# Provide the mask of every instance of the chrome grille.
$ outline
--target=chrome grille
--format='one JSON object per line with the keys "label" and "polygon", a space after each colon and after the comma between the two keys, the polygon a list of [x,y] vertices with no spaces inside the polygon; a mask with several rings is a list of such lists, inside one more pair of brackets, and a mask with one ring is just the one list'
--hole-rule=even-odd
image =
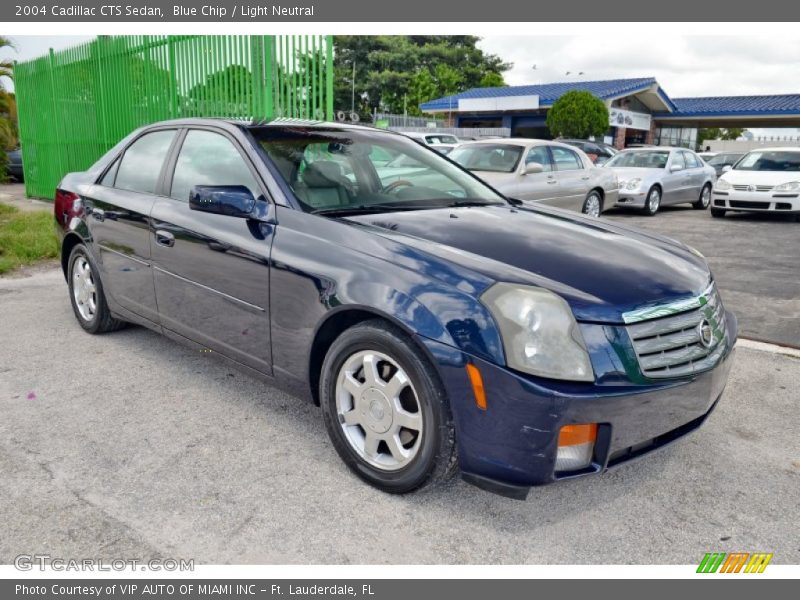
{"label": "chrome grille", "polygon": [[772,191],[774,186],[761,185],[753,186],[756,189],[750,190],[750,185],[734,184],[733,189],[737,191],[749,191],[764,192],[768,192]]}
{"label": "chrome grille", "polygon": [[[685,376],[711,368],[716,364],[726,349],[727,339],[724,308],[714,285],[696,298],[623,314],[642,374],[651,378],[668,378]],[[710,340],[703,344],[701,330],[705,322],[710,328]]]}

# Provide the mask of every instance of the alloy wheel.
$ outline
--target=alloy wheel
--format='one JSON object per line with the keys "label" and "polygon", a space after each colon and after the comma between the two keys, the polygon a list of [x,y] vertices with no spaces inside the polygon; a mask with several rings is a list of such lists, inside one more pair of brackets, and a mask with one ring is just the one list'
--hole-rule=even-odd
{"label": "alloy wheel", "polygon": [[402,367],[388,355],[374,351],[358,351],[345,360],[337,376],[335,392],[337,415],[347,442],[357,455],[372,466],[385,471],[396,471],[408,465],[418,453],[421,443],[423,428],[423,415],[417,394],[410,379]]}
{"label": "alloy wheel", "polygon": [[599,196],[595,193],[591,193],[587,198],[585,202],[584,210],[584,214],[594,217],[599,217],[601,208]]}
{"label": "alloy wheel", "polygon": [[658,188],[654,188],[648,196],[648,209],[650,213],[654,214],[657,212],[660,205],[661,194]]}
{"label": "alloy wheel", "polygon": [[87,259],[83,256],[79,256],[75,261],[73,265],[72,284],[73,282],[73,295],[77,309],[81,317],[87,322],[93,320],[97,307],[97,289],[94,280],[91,267]]}
{"label": "alloy wheel", "polygon": [[700,201],[701,199],[701,204],[704,209],[708,207],[710,203],[711,195],[711,189],[709,186],[705,186],[702,191]]}

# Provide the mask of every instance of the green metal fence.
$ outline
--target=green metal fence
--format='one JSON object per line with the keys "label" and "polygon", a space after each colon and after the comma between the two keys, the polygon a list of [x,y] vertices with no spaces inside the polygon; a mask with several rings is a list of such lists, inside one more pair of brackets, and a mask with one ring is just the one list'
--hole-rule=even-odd
{"label": "green metal fence", "polygon": [[57,183],[66,172],[83,170],[136,127],[164,119],[184,117],[223,117],[249,119],[296,118],[327,120],[333,119],[333,53],[331,36],[101,36],[92,41],[15,65],[14,73],[27,195],[52,199]]}

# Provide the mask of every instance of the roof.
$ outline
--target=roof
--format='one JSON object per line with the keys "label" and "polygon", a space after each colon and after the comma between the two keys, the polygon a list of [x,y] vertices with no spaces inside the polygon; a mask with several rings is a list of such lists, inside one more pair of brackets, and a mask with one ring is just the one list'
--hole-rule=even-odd
{"label": "roof", "polygon": [[800,113],[800,94],[785,94],[781,95],[729,96],[720,96],[672,99],[678,109],[671,114],[662,116],[699,116],[772,114],[777,115]]}
{"label": "roof", "polygon": [[[429,101],[420,105],[421,111],[438,111],[458,108],[459,99],[488,98],[534,95],[539,96],[539,107],[549,107],[560,97],[567,92],[575,90],[585,90],[604,100],[608,100],[636,93],[658,85],[654,77],[640,78],[591,81],[576,81],[516,86],[481,88],[474,88],[461,93]],[[668,106],[672,106],[672,102],[662,91],[660,95]]]}

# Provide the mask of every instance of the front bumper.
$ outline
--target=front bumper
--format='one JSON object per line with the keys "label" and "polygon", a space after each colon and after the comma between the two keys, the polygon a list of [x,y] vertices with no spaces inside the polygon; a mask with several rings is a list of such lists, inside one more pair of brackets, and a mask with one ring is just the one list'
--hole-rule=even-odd
{"label": "front bumper", "polygon": [[712,207],[725,210],[763,212],[790,213],[800,213],[800,194],[793,193],[751,192],[733,190],[721,192],[714,190],[712,194]]}
{"label": "front bumper", "polygon": [[[603,351],[590,340],[610,336],[613,326],[583,325],[596,375],[595,384],[561,382],[533,377],[466,355],[459,350],[432,340],[422,339],[436,361],[449,397],[456,428],[460,467],[465,480],[491,491],[518,498],[525,498],[529,487],[568,478],[602,472],[663,447],[697,429],[715,407],[725,386],[731,366],[737,325],[735,317],[728,312],[728,348],[713,369],[682,379],[653,381],[630,376],[630,365],[617,364],[624,359],[611,358],[610,345]],[[577,472],[555,472],[555,462],[559,430],[566,424],[599,423],[592,465]],[[468,362],[475,364],[481,372],[487,397],[487,411],[477,408],[464,366]]]}
{"label": "front bumper", "polygon": [[641,208],[644,208],[647,196],[647,190],[643,191],[639,190],[635,191],[631,191],[620,189],[618,194],[618,198],[614,206]]}

